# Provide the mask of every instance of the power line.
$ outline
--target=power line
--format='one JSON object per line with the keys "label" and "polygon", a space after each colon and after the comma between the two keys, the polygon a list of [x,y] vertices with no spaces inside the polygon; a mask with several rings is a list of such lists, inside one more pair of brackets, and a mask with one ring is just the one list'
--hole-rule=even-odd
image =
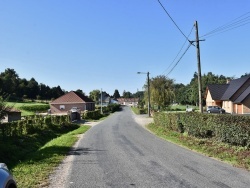
{"label": "power line", "polygon": [[174,66],[168,73],[168,74],[165,75],[168,76],[173,70],[177,65],[186,53],[192,44],[193,43],[189,43],[188,47],[187,48],[179,59]]}
{"label": "power line", "polygon": [[[171,63],[167,68],[168,69],[164,70],[162,74],[168,70],[172,65],[175,61],[181,52],[185,45],[188,40],[185,40],[185,41],[182,46],[178,53],[177,54],[174,59]],[[191,34],[193,30],[194,26],[193,24],[193,27],[192,27],[190,32],[188,36],[188,38]]]}
{"label": "power line", "polygon": [[173,19],[165,8],[160,1],[161,0],[158,0],[158,2],[164,10],[165,12],[174,24],[184,37],[190,42],[188,38],[182,31],[178,26],[174,20]]}
{"label": "power line", "polygon": [[[215,35],[216,34],[225,32],[245,25],[249,23],[250,23],[250,16],[245,16],[248,15],[250,12],[248,12],[244,14],[221,26],[216,28],[213,30],[209,32],[204,35],[200,36],[203,37],[207,36],[205,37],[207,37],[211,35]],[[243,17],[245,18],[242,18]]]}

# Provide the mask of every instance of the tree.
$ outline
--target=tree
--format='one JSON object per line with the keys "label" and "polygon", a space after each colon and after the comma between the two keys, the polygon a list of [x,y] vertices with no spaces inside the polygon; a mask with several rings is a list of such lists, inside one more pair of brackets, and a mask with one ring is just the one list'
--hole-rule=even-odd
{"label": "tree", "polygon": [[118,90],[116,88],[113,95],[113,96],[115,99],[120,98],[120,95]]}
{"label": "tree", "polygon": [[84,92],[80,89],[77,89],[76,92],[83,94],[85,96],[86,96]]}
{"label": "tree", "polygon": [[101,94],[100,90],[97,89],[92,91],[89,93],[89,96],[93,101],[98,102],[100,94]]}
{"label": "tree", "polygon": [[16,96],[16,89],[18,85],[19,76],[18,75],[15,71],[16,70],[12,69],[9,68],[4,71],[6,72],[1,73],[0,76],[1,80],[0,82],[1,86],[0,84],[1,91],[0,95],[2,95],[6,93],[10,95],[11,98],[11,95],[15,94]]}
{"label": "tree", "polygon": [[[174,94],[174,81],[163,75],[161,75],[150,79],[150,91],[151,107],[153,104],[157,105],[158,109],[164,109],[175,100],[174,99],[175,95]],[[144,94],[144,96],[147,96],[147,94]]]}
{"label": "tree", "polygon": [[125,91],[124,89],[123,94],[123,98],[132,98],[132,93],[128,91]]}

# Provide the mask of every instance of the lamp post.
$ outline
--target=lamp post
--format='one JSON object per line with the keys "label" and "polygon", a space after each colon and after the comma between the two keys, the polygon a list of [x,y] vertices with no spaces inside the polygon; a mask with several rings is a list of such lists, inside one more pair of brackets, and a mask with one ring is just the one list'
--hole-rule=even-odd
{"label": "lamp post", "polygon": [[137,72],[137,74],[147,74],[147,79],[148,93],[148,116],[150,117],[151,116],[150,113],[150,91],[149,78],[149,74],[151,73],[147,72]]}

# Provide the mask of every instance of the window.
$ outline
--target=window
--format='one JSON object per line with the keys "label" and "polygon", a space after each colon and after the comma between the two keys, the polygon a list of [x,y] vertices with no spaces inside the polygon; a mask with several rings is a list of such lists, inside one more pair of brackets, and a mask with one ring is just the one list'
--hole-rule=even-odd
{"label": "window", "polygon": [[60,110],[61,110],[65,109],[65,105],[60,105]]}

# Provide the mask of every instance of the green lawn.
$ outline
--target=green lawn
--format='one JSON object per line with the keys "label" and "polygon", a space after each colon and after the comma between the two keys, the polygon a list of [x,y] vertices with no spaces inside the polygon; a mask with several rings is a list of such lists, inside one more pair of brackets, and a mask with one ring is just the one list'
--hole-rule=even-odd
{"label": "green lawn", "polygon": [[30,106],[43,105],[47,105],[49,104],[34,102],[24,102],[22,103],[18,102],[19,103],[14,102],[8,102],[6,103],[8,107],[9,106],[21,111],[21,116],[33,115],[36,113],[31,111],[22,110],[21,107],[26,106]]}

